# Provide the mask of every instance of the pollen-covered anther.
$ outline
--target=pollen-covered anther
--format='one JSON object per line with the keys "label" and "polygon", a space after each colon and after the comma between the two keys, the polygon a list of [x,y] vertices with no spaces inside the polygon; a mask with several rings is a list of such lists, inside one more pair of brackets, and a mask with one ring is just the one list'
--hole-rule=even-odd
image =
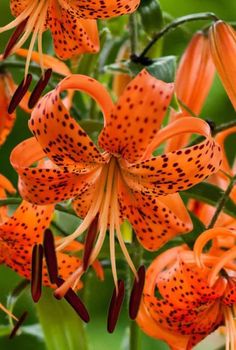
{"label": "pollen-covered anther", "polygon": [[118,280],[118,288],[115,287],[113,292],[109,307],[108,314],[107,325],[107,329],[109,333],[113,333],[114,330],[118,320],[119,315],[124,298],[124,294],[125,290],[124,285],[124,281],[122,280]]}
{"label": "pollen-covered anther", "polygon": [[137,278],[134,279],[134,281],[130,297],[129,306],[129,315],[132,320],[134,320],[136,317],[138,313],[143,291],[145,280],[145,267],[146,266],[142,265],[137,272]]}
{"label": "pollen-covered anther", "polygon": [[25,28],[29,17],[27,17],[17,26],[14,32],[10,38],[7,44],[3,54],[3,59],[6,59],[11,53],[11,51],[20,37],[23,32]]}
{"label": "pollen-covered anther", "polygon": [[10,339],[14,338],[17,333],[17,332],[25,320],[27,318],[28,314],[27,312],[24,312],[18,320],[11,332],[9,336]]}
{"label": "pollen-covered anther", "polygon": [[29,108],[33,108],[35,106],[39,99],[42,93],[48,84],[49,81],[52,74],[52,69],[50,68],[45,71],[45,72],[36,85],[32,92],[29,100],[28,105]]}
{"label": "pollen-covered anther", "polygon": [[99,216],[97,214],[95,218],[89,227],[85,242],[83,258],[83,270],[86,271],[88,267],[89,263],[89,260],[92,252],[93,246],[95,240],[97,235],[98,225],[98,220]]}
{"label": "pollen-covered anther", "polygon": [[[84,322],[88,323],[90,319],[89,314],[85,306],[81,300],[75,292],[70,288],[69,288],[65,294],[64,297],[66,300],[73,308],[80,317]],[[57,282],[58,287],[62,286],[65,282],[64,280],[58,277]],[[60,297],[58,298],[57,294],[55,292],[54,295],[58,300]]]}
{"label": "pollen-covered anther", "polygon": [[32,259],[31,280],[31,294],[34,301],[34,302],[38,302],[41,296],[42,288],[42,279],[43,259],[43,247],[41,244],[35,244],[33,248],[32,255]]}
{"label": "pollen-covered anther", "polygon": [[50,229],[46,229],[44,233],[44,239],[43,243],[44,251],[46,262],[48,272],[51,283],[55,283],[57,282],[58,274],[58,270],[57,259],[55,250],[54,239],[53,235]]}
{"label": "pollen-covered anther", "polygon": [[20,84],[17,88],[13,95],[10,103],[8,109],[8,113],[11,114],[13,113],[25,95],[30,85],[32,80],[32,76],[31,74],[27,74],[27,75]]}

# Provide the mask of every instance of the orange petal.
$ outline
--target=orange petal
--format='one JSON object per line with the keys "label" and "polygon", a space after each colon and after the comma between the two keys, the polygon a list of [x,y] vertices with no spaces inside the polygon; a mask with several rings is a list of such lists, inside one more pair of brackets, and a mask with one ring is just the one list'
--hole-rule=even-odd
{"label": "orange petal", "polygon": [[159,130],[172,96],[173,90],[173,84],[169,84],[156,79],[143,69],[131,82],[120,97],[116,105],[112,111],[106,125],[101,133],[99,137],[99,145],[105,150],[113,154],[121,154],[128,162],[132,163],[141,158],[147,147]]}
{"label": "orange petal", "polygon": [[[43,65],[46,68],[50,68],[55,72],[62,75],[66,76],[71,74],[70,70],[67,65],[56,58],[52,56],[45,54],[44,53],[42,57]],[[38,63],[36,64],[40,64],[40,56],[38,52],[34,51],[33,50],[31,57],[31,59],[32,61]],[[16,50],[15,54],[22,57],[26,58],[28,54],[28,50],[26,49],[21,49],[23,48]]]}
{"label": "orange petal", "polygon": [[0,145],[2,145],[11,131],[14,125],[16,115],[15,113],[9,114],[8,112],[8,108],[12,95],[12,88],[13,81],[11,75],[8,73],[0,73],[0,107],[1,111],[0,126]]}
{"label": "orange petal", "polygon": [[66,59],[70,58],[75,55],[88,52],[92,53],[96,53],[99,49],[99,39],[96,21],[92,19],[88,19],[84,20],[74,12],[73,14],[68,11],[64,6],[60,6],[58,2],[51,2],[49,10],[50,15],[48,18],[48,25],[52,33],[54,44],[55,51],[58,57],[62,59]]}
{"label": "orange petal", "polygon": [[235,109],[236,109],[236,64],[235,60],[236,50],[236,35],[234,29],[229,25],[221,21],[218,21],[212,25],[209,31],[210,46],[212,57],[218,73],[226,91]]}
{"label": "orange petal", "polygon": [[102,85],[95,80],[81,75],[73,75],[64,79],[57,87],[57,88],[42,98],[39,103],[33,111],[30,119],[29,126],[47,155],[50,158],[58,165],[66,166],[73,165],[77,168],[79,167],[78,162],[82,162],[84,166],[90,163],[96,164],[104,162],[104,159],[94,144],[84,131],[72,117],[71,118],[68,111],[64,106],[60,98],[60,93],[65,90],[69,89],[78,90],[85,92],[91,96],[100,104],[106,118],[113,104],[107,92]]}
{"label": "orange petal", "polygon": [[231,127],[233,128],[230,128],[217,134],[215,138],[217,143],[221,146],[223,156],[221,168],[222,170],[232,176],[233,176],[233,171],[232,173],[231,167],[228,162],[225,150],[225,141],[227,138],[229,136],[236,133],[236,127]]}
{"label": "orange petal", "polygon": [[201,111],[202,107],[212,85],[215,69],[211,56],[208,38],[203,32],[197,32],[192,38],[180,61],[175,80],[176,92],[178,99],[182,101],[194,114],[198,115]]}
{"label": "orange petal", "polygon": [[44,157],[44,153],[40,146],[34,138],[27,139],[29,140],[24,141],[15,147],[11,154],[11,163],[17,171],[19,175],[19,190],[23,198],[24,198],[36,204],[46,204],[58,202],[78,196],[82,192],[83,192],[97,180],[96,173],[86,174],[83,175],[70,172],[63,169],[48,167],[47,162],[42,166],[30,168],[28,167]]}
{"label": "orange petal", "polygon": [[164,195],[178,192],[189,188],[202,181],[210,175],[217,171],[221,163],[221,151],[219,147],[212,138],[210,138],[197,145],[180,150],[172,152],[138,163],[127,168],[123,168],[123,176],[129,187],[136,191],[153,195]]}
{"label": "orange petal", "polygon": [[133,12],[139,7],[140,0],[119,0],[117,3],[117,0],[103,0],[101,4],[101,0],[96,0],[88,3],[87,1],[66,0],[64,1],[68,4],[67,8],[70,13],[75,16],[76,15],[83,18],[88,19],[96,19],[101,18],[105,19],[113,17],[119,16]]}
{"label": "orange petal", "polygon": [[10,0],[10,5],[11,11],[13,15],[14,16],[16,17],[22,13],[29,4],[30,4],[31,0]]}
{"label": "orange petal", "polygon": [[[144,196],[138,193],[134,193],[128,189],[128,188],[120,178],[119,185],[119,201],[121,214],[124,219],[126,218],[130,221],[141,244],[148,250],[156,250],[162,246],[168,241],[179,234],[189,232],[192,228],[191,220],[180,197],[171,197],[166,200],[153,198],[152,196]],[[180,205],[178,210],[175,205]]]}

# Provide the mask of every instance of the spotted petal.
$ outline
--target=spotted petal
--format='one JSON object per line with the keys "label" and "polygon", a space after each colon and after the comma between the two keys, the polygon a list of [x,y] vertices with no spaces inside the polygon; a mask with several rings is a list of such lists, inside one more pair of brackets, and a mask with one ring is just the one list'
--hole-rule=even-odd
{"label": "spotted petal", "polygon": [[58,57],[62,59],[67,59],[79,54],[86,52],[94,53],[99,50],[99,39],[96,21],[91,19],[92,20],[88,20],[81,19],[75,11],[69,12],[65,7],[60,5],[56,2],[51,2],[49,9],[48,25],[52,33],[54,44],[55,51]]}
{"label": "spotted petal", "polygon": [[88,2],[87,0],[65,0],[64,2],[68,4],[66,9],[73,15],[77,14],[77,16],[87,19],[96,19],[101,18],[105,19],[113,17],[119,16],[133,12],[139,7],[140,0],[105,0],[102,1],[98,0]]}
{"label": "spotted petal", "polygon": [[30,127],[47,156],[53,160],[53,162],[60,166],[72,166],[79,167],[78,161],[86,165],[91,164],[104,163],[105,160],[91,140],[84,131],[70,115],[68,111],[63,104],[60,98],[60,93],[65,90],[70,89],[79,90],[87,93],[95,99],[102,107],[105,117],[111,111],[112,102],[104,87],[93,79],[80,75],[74,75],[64,79],[52,92],[44,96],[33,111],[29,124]]}
{"label": "spotted petal", "polygon": [[23,198],[24,198],[36,204],[46,204],[58,202],[75,197],[88,188],[93,185],[94,181],[96,181],[96,172],[92,172],[87,174],[78,174],[55,167],[49,166],[47,162],[41,166],[37,167],[29,167],[34,163],[42,159],[45,155],[40,146],[34,138],[30,138],[16,146],[11,155],[11,162],[19,174],[19,190]]}
{"label": "spotted petal", "polygon": [[119,99],[115,107],[113,108],[105,126],[99,137],[99,143],[102,148],[112,154],[119,154],[130,163],[135,162],[141,158],[147,147],[151,142],[159,130],[172,96],[173,90],[173,84],[168,84],[157,79],[152,76],[144,69],[142,72],[137,75],[127,87]]}
{"label": "spotted petal", "polygon": [[[145,155],[146,160],[128,166],[123,163],[123,175],[125,180],[129,187],[136,191],[142,192],[147,194],[164,195],[181,191],[186,189],[198,183],[217,171],[221,163],[221,149],[210,135],[210,130],[208,125],[202,120],[194,118],[185,118],[172,123],[167,127],[161,130]],[[161,156],[148,158],[150,152],[161,143],[170,137],[186,132],[194,132],[200,133],[206,137],[205,141],[193,146],[181,150],[170,152]],[[194,128],[194,123],[196,123],[195,131]]]}
{"label": "spotted petal", "polygon": [[131,191],[120,178],[119,185],[119,201],[121,214],[123,218],[129,220],[133,227],[141,244],[148,250],[156,250],[159,248],[172,238],[181,233],[189,232],[192,228],[191,220],[185,207],[181,199],[178,195],[170,196],[166,199],[162,198],[158,199],[135,192]]}

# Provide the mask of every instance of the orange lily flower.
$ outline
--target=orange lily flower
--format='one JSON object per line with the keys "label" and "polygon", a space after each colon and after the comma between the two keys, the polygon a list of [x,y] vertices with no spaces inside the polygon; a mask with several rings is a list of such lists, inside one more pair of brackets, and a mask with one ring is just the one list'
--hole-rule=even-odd
{"label": "orange lily flower", "polygon": [[[209,125],[200,119],[190,117],[177,121],[162,129],[160,127],[173,94],[173,85],[158,80],[143,70],[127,87],[115,106],[103,85],[93,79],[80,75],[73,75],[64,79],[55,89],[43,97],[33,112],[29,124],[35,136],[19,144],[11,153],[11,162],[19,175],[19,189],[22,196],[29,201],[42,205],[63,201],[72,198],[74,208],[79,216],[84,218],[83,222],[73,234],[57,243],[59,251],[90,227],[97,215],[99,216],[97,232],[97,240],[90,257],[90,264],[97,258],[105,238],[107,228],[110,228],[110,246],[112,268],[115,284],[117,280],[115,264],[115,251],[114,238],[116,234],[122,250],[131,268],[136,276],[136,270],[128,254],[120,229],[120,223],[127,218],[132,225],[140,242],[146,249],[153,250],[157,249],[178,233],[189,232],[192,228],[191,220],[177,192],[188,188],[201,181],[217,170],[221,162],[221,150],[211,137]],[[69,114],[61,100],[60,93],[65,89],[72,89],[86,92],[99,103],[104,114],[104,127],[99,137],[99,145],[105,152],[101,153],[84,131]],[[162,142],[183,132],[199,133],[205,137],[204,141],[198,145],[155,157],[151,154]],[[29,167],[44,157],[50,158],[55,165],[53,169]],[[70,280],[71,284],[79,276],[76,270]]]}
{"label": "orange lily flower", "polygon": [[[6,215],[6,207],[1,207],[0,217],[1,221],[0,226],[0,263],[3,263],[15,271],[20,275],[28,279],[31,279],[31,260],[32,248],[35,244],[42,243],[43,239],[43,234],[45,230],[49,225],[54,211],[54,205],[39,206],[23,201],[11,218]],[[66,278],[77,268],[82,264],[81,259],[58,251],[57,255],[60,277]],[[0,175],[0,189],[1,199],[6,198],[5,190],[12,193],[15,192],[14,188],[9,181],[2,175]],[[83,249],[83,245],[78,242],[73,242],[64,250],[67,252],[80,251]],[[103,272],[97,260],[93,266],[99,278],[103,279]],[[46,268],[44,266],[43,277],[43,283],[48,286],[52,286],[48,279]],[[60,238],[57,236],[56,240]]]}
{"label": "orange lily flower", "polygon": [[[175,83],[175,87],[177,98],[185,105],[196,115],[198,116],[209,93],[213,81],[215,69],[211,56],[209,41],[206,35],[202,32],[197,32],[192,38],[185,51],[180,61],[176,74]],[[171,151],[184,146],[189,142],[190,135],[186,135],[173,138],[169,141],[166,147],[166,151]],[[188,111],[181,107],[180,111],[172,110],[170,116],[170,122],[189,115]]]}
{"label": "orange lily flower", "polygon": [[211,54],[218,73],[225,89],[229,97],[234,108],[236,109],[236,67],[235,61],[236,47],[236,34],[234,30],[231,26],[227,24],[222,21],[216,21],[211,27],[209,31],[209,35]]}
{"label": "orange lily flower", "polygon": [[99,39],[96,20],[100,18],[105,19],[130,13],[136,10],[139,4],[140,0],[120,0],[119,2],[108,0],[101,1],[97,0],[88,2],[83,0],[76,1],[40,0],[11,0],[10,3],[12,13],[16,18],[4,27],[0,28],[0,33],[15,28],[17,28],[9,41],[4,54],[5,57],[13,53],[19,48],[21,48],[32,33],[32,36],[27,57],[25,75],[27,75],[31,54],[36,40],[38,37],[38,50],[41,57],[42,55],[42,37],[43,33],[46,29],[50,29],[53,38],[55,51],[58,57],[62,59],[67,59],[79,54],[87,52],[94,53],[99,50]]}
{"label": "orange lily flower", "polygon": [[223,235],[227,237],[236,237],[236,231],[223,228],[216,228],[206,231],[200,235],[195,244],[194,251],[190,251],[186,246],[176,247],[167,251],[156,258],[151,264],[147,271],[145,285],[140,310],[136,320],[145,333],[153,337],[166,341],[172,350],[189,350],[202,339],[222,325],[226,325],[226,349],[235,349],[236,344],[235,339],[236,331],[233,316],[236,305],[236,266],[234,261],[236,252],[235,247],[216,255],[209,252],[204,254],[202,253],[202,249],[209,240]]}

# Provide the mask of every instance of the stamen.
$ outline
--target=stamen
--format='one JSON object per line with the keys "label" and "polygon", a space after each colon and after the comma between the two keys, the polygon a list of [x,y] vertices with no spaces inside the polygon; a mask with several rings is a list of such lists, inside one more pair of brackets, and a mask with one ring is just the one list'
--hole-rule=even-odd
{"label": "stamen", "polygon": [[14,28],[17,26],[27,18],[28,18],[31,13],[37,5],[35,1],[36,0],[31,0],[31,1],[24,11],[11,22],[4,26],[5,27],[0,27],[0,33],[2,33],[9,30]]}
{"label": "stamen", "polygon": [[42,76],[36,85],[32,92],[29,100],[28,105],[29,108],[33,108],[38,101],[43,91],[47,85],[49,81],[52,74],[52,69],[50,68],[51,69],[47,69],[44,75],[45,76]]}
{"label": "stamen", "polygon": [[124,298],[124,294],[125,290],[124,285],[124,281],[120,280],[118,282],[118,292],[115,287],[114,289],[110,303],[109,307],[107,323],[107,329],[109,333],[113,333],[114,330],[116,325]]}
{"label": "stamen", "polygon": [[67,245],[84,233],[85,230],[89,227],[96,216],[100,210],[100,209],[104,195],[104,188],[108,169],[108,165],[105,165],[102,170],[100,177],[100,181],[98,181],[94,195],[94,200],[86,216],[81,224],[76,230],[75,232],[57,242],[57,246],[56,250],[59,251],[63,250]]}
{"label": "stamen", "polygon": [[31,294],[34,301],[34,302],[38,302],[40,298],[42,290],[42,278],[43,258],[43,247],[41,244],[35,244],[33,248],[32,255],[32,259],[31,280]]}
{"label": "stamen", "polygon": [[118,293],[118,281],[116,265],[115,250],[115,224],[114,209],[112,205],[111,204],[110,211],[110,225],[109,229],[110,237],[109,235],[110,245],[110,256],[112,273],[116,290],[117,295]]}
{"label": "stamen", "polygon": [[94,242],[96,238],[98,226],[98,213],[95,218],[91,224],[88,231],[86,238],[84,247],[83,262],[83,270],[86,271],[88,267],[89,263],[90,256],[92,251]]}
{"label": "stamen", "polygon": [[135,278],[133,286],[131,293],[129,305],[129,314],[131,319],[134,320],[137,316],[141,300],[145,281],[145,266],[143,265],[139,267],[138,274],[138,278]]}
{"label": "stamen", "polygon": [[4,305],[0,303],[0,309],[5,312],[8,316],[16,320],[17,321],[19,320],[14,316],[15,315],[11,313]]}
{"label": "stamen", "polygon": [[15,325],[9,336],[10,340],[11,339],[16,335],[18,330],[25,320],[28,314],[27,312],[24,312]]}
{"label": "stamen", "polygon": [[32,75],[30,74],[28,74],[23,80],[17,88],[13,95],[8,108],[8,113],[11,114],[15,111],[16,108],[19,104],[26,93],[31,83],[32,79]]}
{"label": "stamen", "polygon": [[236,342],[235,326],[233,314],[232,315],[232,310],[228,307],[224,307],[223,310],[225,320],[226,334],[226,350],[232,349],[230,350],[235,350]]}
{"label": "stamen", "polygon": [[[90,319],[89,314],[85,306],[81,300],[75,292],[70,288],[67,292],[64,297],[67,301],[73,308],[84,322],[88,323]],[[58,286],[60,286],[66,282],[63,279],[59,278],[58,277],[57,283]]]}
{"label": "stamen", "polygon": [[44,239],[43,243],[44,251],[46,262],[48,272],[51,283],[55,283],[57,282],[58,274],[58,270],[57,259],[55,250],[54,239],[53,235],[50,229],[46,229],[44,233]]}
{"label": "stamen", "polygon": [[54,292],[54,296],[58,299],[59,299],[63,298],[69,289],[74,285],[75,281],[78,281],[81,277],[84,271],[82,266],[79,266],[63,283],[59,285],[59,286]]}
{"label": "stamen", "polygon": [[12,49],[23,32],[26,26],[27,22],[29,18],[30,17],[27,17],[19,24],[14,32],[10,38],[7,44],[3,54],[3,59],[6,59],[9,55],[10,54]]}
{"label": "stamen", "polygon": [[231,248],[231,249],[220,256],[218,261],[209,274],[208,277],[209,286],[212,287],[214,284],[217,278],[217,276],[220,271],[226,264],[229,260],[232,260],[236,258],[236,247]]}

